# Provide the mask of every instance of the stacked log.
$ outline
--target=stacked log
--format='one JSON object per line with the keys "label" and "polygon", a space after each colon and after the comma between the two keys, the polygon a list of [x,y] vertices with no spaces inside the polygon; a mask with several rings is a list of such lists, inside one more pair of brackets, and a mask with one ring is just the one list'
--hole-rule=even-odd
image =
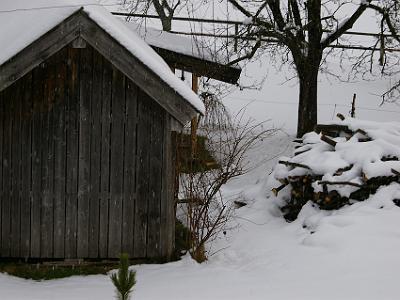
{"label": "stacked log", "polygon": [[[393,141],[400,142],[400,136],[392,137],[397,133],[400,135],[400,130],[394,130],[388,134],[379,129],[378,123],[366,122],[366,128],[360,128],[364,123],[353,119],[345,120],[341,114],[341,123],[325,125],[320,124],[315,127],[315,132],[307,134],[300,140],[296,140],[297,145],[293,157],[280,160],[275,172],[275,178],[282,184],[271,191],[278,197],[282,190],[290,189],[289,199],[285,199],[285,204],[281,209],[285,217],[289,221],[295,220],[303,206],[310,200],[321,209],[329,210],[338,209],[346,205],[350,205],[355,202],[366,200],[382,186],[388,185],[394,182],[399,182],[400,176],[400,164],[399,160],[400,146]],[[358,156],[357,150],[365,159],[365,164]],[[376,135],[382,131],[382,138]],[[331,166],[337,161],[338,167]],[[377,158],[379,153],[385,153]],[[369,131],[375,134],[369,135]],[[351,153],[353,148],[355,153]]]}

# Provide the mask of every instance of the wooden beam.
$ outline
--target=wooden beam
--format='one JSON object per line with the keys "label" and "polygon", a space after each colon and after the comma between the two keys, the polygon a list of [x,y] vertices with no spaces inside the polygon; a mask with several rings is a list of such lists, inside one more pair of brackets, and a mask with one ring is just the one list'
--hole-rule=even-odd
{"label": "wooden beam", "polygon": [[312,169],[308,166],[303,164],[291,162],[285,161],[280,161],[277,163],[287,166],[294,167],[292,168],[298,167],[311,170]]}
{"label": "wooden beam", "polygon": [[81,49],[87,48],[86,47],[86,41],[80,37],[79,37],[73,41],[72,44],[72,48]]}
{"label": "wooden beam", "polygon": [[188,55],[182,54],[169,50],[158,47],[152,46],[152,47],[171,67],[183,70],[189,72],[194,73],[200,76],[206,77],[232,84],[236,84],[238,81],[241,73],[241,69],[229,66]]}
{"label": "wooden beam", "polygon": [[334,147],[336,146],[337,142],[325,135],[321,135],[321,138],[320,139],[330,145]]}

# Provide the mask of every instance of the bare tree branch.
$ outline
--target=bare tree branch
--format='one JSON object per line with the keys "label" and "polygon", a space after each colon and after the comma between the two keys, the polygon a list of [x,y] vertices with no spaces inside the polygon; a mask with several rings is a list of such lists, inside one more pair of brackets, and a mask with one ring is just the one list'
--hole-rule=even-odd
{"label": "bare tree branch", "polygon": [[345,32],[353,27],[354,23],[358,20],[368,7],[370,4],[372,0],[367,0],[363,2],[361,2],[361,3],[357,9],[350,18],[349,18],[338,27],[336,31],[327,36],[327,37],[323,42],[322,40],[321,46],[323,49],[342,36]]}

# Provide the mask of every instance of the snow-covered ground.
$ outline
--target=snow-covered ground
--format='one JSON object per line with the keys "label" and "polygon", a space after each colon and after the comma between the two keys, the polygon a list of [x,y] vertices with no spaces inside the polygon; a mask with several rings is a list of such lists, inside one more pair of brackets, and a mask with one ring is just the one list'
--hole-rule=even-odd
{"label": "snow-covered ground", "polygon": [[[205,264],[198,264],[186,256],[180,261],[162,265],[135,265],[138,280],[133,299],[150,300],[163,299],[168,300],[241,299],[265,299],[368,300],[398,300],[400,287],[397,283],[397,276],[400,265],[398,254],[400,247],[400,209],[390,200],[400,197],[400,186],[396,184],[383,188],[371,199],[334,212],[322,212],[308,205],[302,212],[298,220],[292,223],[286,223],[277,210],[269,191],[276,183],[267,177],[275,160],[265,160],[276,155],[288,154],[293,150],[289,143],[292,137],[280,132],[264,142],[252,155],[254,160],[262,163],[248,175],[230,182],[224,189],[226,197],[232,199],[238,197],[247,201],[248,205],[235,211],[229,230],[211,245],[211,251],[215,252]],[[0,278],[0,299],[28,299],[32,300],[63,299],[114,299],[114,290],[107,276],[88,276],[41,282],[20,279],[2,274]]]}

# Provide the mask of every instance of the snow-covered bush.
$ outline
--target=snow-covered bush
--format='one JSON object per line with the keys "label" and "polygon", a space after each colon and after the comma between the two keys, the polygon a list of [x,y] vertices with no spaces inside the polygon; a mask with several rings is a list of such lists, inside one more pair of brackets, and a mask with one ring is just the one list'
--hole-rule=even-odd
{"label": "snow-covered bush", "polygon": [[302,139],[295,141],[301,144],[297,146],[292,158],[285,157],[281,158],[274,172],[275,177],[282,185],[272,190],[276,195],[283,189],[290,189],[290,195],[284,199],[282,210],[287,220],[294,220],[297,216],[304,204],[311,200],[322,209],[336,209],[353,202],[367,199],[370,195],[375,193],[380,186],[388,185],[393,182],[398,182],[400,173],[400,123],[395,122],[389,123],[383,123],[364,121],[350,118],[328,125],[317,125],[315,132],[306,133]]}

